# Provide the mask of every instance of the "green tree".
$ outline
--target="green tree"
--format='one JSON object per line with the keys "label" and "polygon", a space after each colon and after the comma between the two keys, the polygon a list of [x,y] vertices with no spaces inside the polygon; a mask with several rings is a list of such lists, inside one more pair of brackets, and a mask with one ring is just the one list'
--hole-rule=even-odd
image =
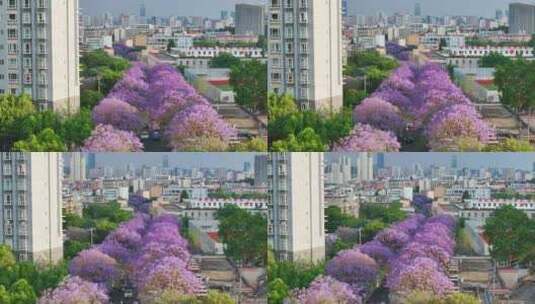
{"label": "green tree", "polygon": [[16,259],[10,247],[6,245],[0,245],[0,269],[5,271],[7,270],[8,271],[12,269],[16,264]]}
{"label": "green tree", "polygon": [[499,53],[495,52],[491,52],[490,54],[485,56],[481,57],[480,62],[480,67],[486,67],[490,68],[491,67],[495,68],[499,66],[500,65],[508,65],[512,63],[511,59]]}
{"label": "green tree", "polygon": [[261,62],[255,59],[241,61],[237,64],[231,66],[230,78],[230,82],[236,94],[235,98],[237,103],[253,111],[258,111],[263,112],[267,110],[267,64]]}
{"label": "green tree", "polygon": [[348,109],[352,109],[360,104],[362,100],[364,100],[368,95],[365,91],[348,88],[344,88],[344,95],[343,99],[344,107]]}
{"label": "green tree", "polygon": [[525,255],[535,243],[535,225],[522,210],[519,210],[512,206],[505,206],[496,210],[493,216],[488,218],[484,227],[485,234],[489,239],[492,246],[491,254],[494,259],[501,261],[510,261],[518,259]]}
{"label": "green tree", "polygon": [[70,260],[75,257],[78,253],[88,248],[92,245],[88,242],[84,242],[75,240],[68,240],[64,242],[64,253],[63,255],[65,260]]}
{"label": "green tree", "polygon": [[290,296],[290,291],[288,287],[282,279],[278,278],[277,278],[268,283],[268,296],[267,294],[268,302],[270,304],[280,304],[284,303],[284,300]]}
{"label": "green tree", "polygon": [[229,69],[235,66],[240,65],[240,61],[242,61],[237,57],[236,57],[229,53],[220,53],[219,55],[210,60],[209,65],[212,68],[227,68]]}
{"label": "green tree", "polygon": [[91,133],[94,127],[92,119],[90,110],[86,109],[80,109],[82,110],[78,113],[65,119],[61,128],[61,132],[60,133],[65,143],[70,149],[68,150],[74,150],[75,147],[83,146],[84,141],[91,136]]}
{"label": "green tree", "polygon": [[32,304],[36,303],[37,298],[34,290],[30,284],[24,279],[20,279],[13,284],[10,289],[10,295],[12,303],[21,304]]}
{"label": "green tree", "polygon": [[81,106],[81,108],[91,110],[104,98],[104,95],[100,92],[95,90],[87,89],[83,89],[81,92],[80,100]]}
{"label": "green tree", "polygon": [[171,39],[169,39],[167,45],[167,52],[169,52],[174,48],[176,48],[176,44],[175,40]]}
{"label": "green tree", "polygon": [[308,287],[312,281],[320,275],[324,274],[325,268],[325,263],[318,263],[316,264],[286,261],[281,262],[277,262],[270,259],[268,267],[268,279],[270,283],[278,279],[282,280],[289,290],[300,289]]}
{"label": "green tree", "polygon": [[222,241],[225,245],[225,254],[232,259],[245,265],[261,265],[265,264],[267,248],[267,242],[266,238],[267,232],[267,220],[260,214],[253,214],[234,205],[227,205],[216,212],[216,218],[219,222],[219,231]]}
{"label": "green tree", "polygon": [[530,142],[511,138],[505,140],[496,144],[489,145],[484,148],[484,152],[535,152],[535,147],[532,146]]}
{"label": "green tree", "polygon": [[0,303],[3,304],[10,304],[12,303],[11,299],[11,295],[10,295],[9,291],[6,290],[5,286],[1,285],[0,286]]}
{"label": "green tree", "polygon": [[275,120],[279,118],[284,117],[291,114],[297,113],[298,109],[296,104],[293,98],[289,95],[284,95],[280,96],[272,93],[270,93],[268,97],[268,116],[270,120]]}
{"label": "green tree", "polygon": [[67,150],[65,144],[60,136],[58,136],[51,128],[47,128],[36,135],[31,135],[28,139],[19,141],[14,144],[14,151],[31,152],[64,152]]}
{"label": "green tree", "polygon": [[180,201],[183,202],[188,199],[189,199],[189,195],[187,191],[185,190],[184,190],[181,192]]}
{"label": "green tree", "polygon": [[326,222],[326,229],[328,233],[335,233],[339,227],[349,227],[354,228],[363,222],[351,215],[344,214],[340,208],[336,206],[330,206],[325,210]]}
{"label": "green tree", "polygon": [[237,145],[232,148],[232,151],[237,152],[263,152],[267,151],[267,141],[259,137],[256,137],[241,143]]}
{"label": "green tree", "polygon": [[26,137],[28,134],[23,132],[28,129],[24,127],[25,118],[37,112],[30,97],[27,95],[16,96],[12,95],[0,95],[0,138],[5,150],[9,150],[8,148],[13,143]]}
{"label": "green tree", "polygon": [[220,292],[214,291],[209,291],[207,295],[207,296],[201,298],[202,304],[235,304],[235,302],[228,294]]}
{"label": "green tree", "polygon": [[275,152],[290,152],[288,151],[297,152],[322,152],[326,150],[326,146],[324,145],[320,136],[311,128],[306,128],[296,136],[293,134],[289,135],[288,139],[278,141],[273,144],[272,149]]}

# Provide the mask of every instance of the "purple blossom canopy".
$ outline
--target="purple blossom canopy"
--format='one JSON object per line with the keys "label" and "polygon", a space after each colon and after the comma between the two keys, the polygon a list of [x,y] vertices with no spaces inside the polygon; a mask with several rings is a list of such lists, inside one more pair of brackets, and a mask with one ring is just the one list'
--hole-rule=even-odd
{"label": "purple blossom canopy", "polygon": [[172,149],[176,151],[219,151],[226,150],[229,140],[236,135],[236,130],[228,125],[217,113],[212,107],[202,104],[197,104],[189,107],[185,110],[176,114],[170,123],[168,128],[165,134]]}
{"label": "purple blossom canopy", "polygon": [[368,125],[356,124],[350,135],[342,140],[336,145],[334,147],[333,151],[338,152],[398,152],[401,146],[394,133],[378,130]]}
{"label": "purple blossom canopy", "polygon": [[78,276],[83,279],[95,283],[105,283],[109,286],[113,285],[122,275],[117,262],[115,259],[103,253],[97,249],[89,249],[81,252],[72,260],[69,266],[69,273],[74,276]]}
{"label": "purple blossom canopy", "polygon": [[106,304],[110,302],[106,290],[98,284],[85,281],[79,277],[75,276],[68,278],[55,289],[51,291],[46,291],[44,295],[38,300],[38,304],[79,304],[83,303],[100,304]]}
{"label": "purple blossom canopy", "polygon": [[138,137],[133,132],[119,130],[110,125],[98,125],[93,131],[91,136],[86,140],[82,149],[83,152],[142,152],[143,148],[143,145]]}
{"label": "purple blossom canopy", "polygon": [[194,295],[203,289],[203,284],[196,275],[188,270],[185,262],[178,258],[174,257],[166,257],[153,264],[153,266],[147,269],[148,271],[141,276],[138,276],[137,286],[140,293],[140,299],[150,299],[154,296],[159,294],[169,289],[184,295]]}
{"label": "purple blossom canopy", "polygon": [[418,257],[410,264],[397,264],[392,267],[393,269],[387,278],[387,286],[392,291],[407,294],[413,291],[421,291],[430,292],[437,296],[441,296],[452,291],[454,286],[450,279],[442,272],[441,273],[440,268],[436,262],[429,258],[423,257]]}
{"label": "purple blossom canopy", "polygon": [[366,289],[375,283],[378,273],[378,266],[374,259],[369,256],[354,249],[341,251],[326,265],[326,273],[330,276],[342,282],[345,282],[353,287],[351,288]]}
{"label": "purple blossom canopy", "polygon": [[482,120],[480,115],[472,105],[454,105],[444,109],[436,114],[428,125],[426,133],[429,139],[429,145],[433,151],[460,151],[459,141],[465,139],[470,139],[474,140],[476,144],[487,144],[495,135],[494,131]]}
{"label": "purple blossom canopy", "polygon": [[405,123],[402,117],[401,117],[399,109],[394,105],[376,97],[372,97],[364,100],[354,109],[353,116],[354,121],[362,124],[366,124],[384,131],[390,131],[396,134],[400,134],[405,128]]}
{"label": "purple blossom canopy", "polygon": [[371,241],[366,243],[362,245],[354,248],[361,252],[373,258],[379,265],[383,266],[388,264],[391,258],[395,257],[395,253],[389,248],[382,243],[376,240]]}
{"label": "purple blossom canopy", "polygon": [[375,239],[391,249],[392,251],[397,252],[407,244],[410,240],[410,236],[404,232],[390,228],[387,228],[376,235]]}
{"label": "purple blossom canopy", "polygon": [[96,124],[111,125],[121,130],[138,132],[144,129],[146,124],[139,111],[133,106],[117,98],[106,98],[99,103],[93,110],[93,120]]}
{"label": "purple blossom canopy", "polygon": [[316,304],[361,304],[362,300],[360,296],[354,294],[351,288],[351,286],[346,283],[341,282],[329,276],[326,277],[320,276],[313,281],[307,289],[299,291],[296,297],[299,303]]}

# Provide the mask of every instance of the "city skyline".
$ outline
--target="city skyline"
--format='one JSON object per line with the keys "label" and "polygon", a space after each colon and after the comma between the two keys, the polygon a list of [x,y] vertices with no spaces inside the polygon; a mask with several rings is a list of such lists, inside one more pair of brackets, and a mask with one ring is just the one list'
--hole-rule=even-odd
{"label": "city skyline", "polygon": [[492,17],[497,9],[507,10],[509,4],[515,2],[524,2],[522,1],[498,0],[474,0],[470,1],[454,0],[449,1],[446,7],[442,1],[438,0],[400,0],[396,1],[386,0],[348,0],[348,9],[350,15],[360,14],[365,15],[369,14],[374,15],[379,11],[389,14],[398,12],[411,13],[412,15],[416,3],[421,3],[422,16],[431,15],[441,16],[446,15],[471,15],[488,17]]}
{"label": "city skyline", "polygon": [[162,164],[163,156],[168,154],[170,167],[178,167],[186,169],[193,168],[218,168],[222,168],[241,170],[245,162],[254,163],[254,156],[262,153],[95,153],[97,167],[102,166],[119,168],[134,163],[138,169],[144,165],[154,166]]}
{"label": "city skyline", "polygon": [[[411,168],[413,164],[418,163],[423,166],[437,165],[440,166],[449,166],[451,162],[451,157],[455,155],[458,159],[458,168],[466,167],[476,169],[483,167],[490,168],[510,168],[521,169],[531,171],[532,165],[535,161],[535,153],[446,153],[405,152],[401,153],[385,153],[385,166],[397,166],[405,168]],[[341,153],[325,153],[327,160],[332,160],[337,158]],[[357,159],[358,153],[343,153],[345,155],[349,155],[353,160]],[[378,154],[374,152],[374,157]]]}
{"label": "city skyline", "polygon": [[84,14],[93,15],[99,15],[105,12],[110,12],[116,14],[125,13],[138,14],[141,4],[145,2],[147,16],[168,16],[172,15],[185,16],[200,16],[216,18],[220,17],[221,10],[234,10],[234,6],[241,3],[248,4],[266,4],[265,0],[218,0],[215,6],[211,0],[203,0],[192,2],[185,0],[151,0],[150,2],[145,0],[117,0],[113,1],[97,0],[80,0],[80,6]]}

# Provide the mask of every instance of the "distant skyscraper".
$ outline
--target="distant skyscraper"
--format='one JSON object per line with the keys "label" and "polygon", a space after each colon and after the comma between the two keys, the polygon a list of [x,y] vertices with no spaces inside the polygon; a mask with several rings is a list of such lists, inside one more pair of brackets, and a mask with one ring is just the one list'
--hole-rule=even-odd
{"label": "distant skyscraper", "polygon": [[257,155],[255,156],[254,165],[255,186],[267,186],[267,177],[268,179],[267,172],[268,159],[267,155]]}
{"label": "distant skyscraper", "polygon": [[96,154],[94,153],[87,153],[87,159],[86,163],[87,167],[88,170],[95,169],[96,167]]}
{"label": "distant skyscraper", "polygon": [[357,162],[358,170],[358,181],[372,181],[374,177],[373,172],[373,153],[363,152],[358,154]]}
{"label": "distant skyscraper", "polygon": [[384,169],[385,167],[385,154],[383,153],[377,153],[377,168],[380,169]]}
{"label": "distant skyscraper", "polygon": [[145,3],[142,3],[140,7],[140,17],[146,17],[146,8]]}
{"label": "distant skyscraper", "polygon": [[337,111],[341,109],[343,104],[342,43],[342,35],[341,0],[270,0],[270,17],[268,34],[269,38],[268,49],[268,90],[277,94],[288,94],[294,97],[302,109]]}
{"label": "distant skyscraper", "polygon": [[344,17],[348,17],[349,14],[348,9],[349,11],[348,4],[348,0],[342,0],[342,16]]}
{"label": "distant skyscraper", "polygon": [[251,172],[252,167],[250,162],[244,162],[243,167],[243,171],[246,172]]}
{"label": "distant skyscraper", "polygon": [[0,175],[0,185],[2,193],[0,197],[0,209],[3,214],[0,218],[0,244],[7,244],[15,253],[19,259],[38,261],[45,263],[57,262],[63,258],[62,220],[62,178],[63,174],[61,153],[16,153],[2,152],[0,156],[0,164],[2,175]]}
{"label": "distant skyscraper", "polygon": [[535,33],[535,4],[515,3],[511,3],[509,7],[509,32],[513,34],[531,34]]}
{"label": "distant skyscraper", "polygon": [[422,12],[421,5],[420,3],[416,3],[415,6],[414,11],[414,15],[419,17],[422,16]]}
{"label": "distant skyscraper", "polygon": [[323,153],[270,153],[269,158],[268,176],[270,191],[268,233],[268,244],[274,251],[278,260],[312,262],[324,260],[325,256],[324,205],[323,166]]}
{"label": "distant skyscraper", "polygon": [[237,4],[236,7],[235,30],[236,34],[241,35],[265,35],[265,19],[264,15],[265,7],[261,5]]}
{"label": "distant skyscraper", "polygon": [[57,0],[23,0],[0,1],[0,54],[0,94],[29,94],[41,110],[48,109],[59,112],[74,113],[78,111],[80,102],[79,63],[79,31],[78,0],[61,1]]}
{"label": "distant skyscraper", "polygon": [[162,168],[167,168],[165,169],[169,168],[169,156],[167,155],[163,155],[162,162]]}
{"label": "distant skyscraper", "polygon": [[457,155],[453,155],[451,158],[450,168],[451,167],[453,169],[458,169],[458,159]]}
{"label": "distant skyscraper", "polygon": [[221,10],[221,14],[220,16],[221,20],[225,20],[229,18],[229,12],[225,10],[223,10],[222,12]]}
{"label": "distant skyscraper", "polygon": [[497,20],[501,20],[503,18],[504,14],[503,10],[499,9],[495,11],[497,12],[496,13],[495,17]]}

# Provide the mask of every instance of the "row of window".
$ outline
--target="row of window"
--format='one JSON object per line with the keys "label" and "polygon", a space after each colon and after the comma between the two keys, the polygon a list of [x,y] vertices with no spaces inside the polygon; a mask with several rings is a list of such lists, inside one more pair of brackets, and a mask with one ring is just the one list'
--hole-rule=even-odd
{"label": "row of window", "polygon": [[[10,9],[17,9],[19,3],[21,3],[23,9],[28,9],[32,7],[32,0],[21,0],[20,2],[17,0],[6,0],[7,8]],[[47,0],[37,0],[36,4],[38,5],[36,7],[40,9],[47,8]],[[0,0],[0,6],[3,6],[4,2],[4,0]]]}

